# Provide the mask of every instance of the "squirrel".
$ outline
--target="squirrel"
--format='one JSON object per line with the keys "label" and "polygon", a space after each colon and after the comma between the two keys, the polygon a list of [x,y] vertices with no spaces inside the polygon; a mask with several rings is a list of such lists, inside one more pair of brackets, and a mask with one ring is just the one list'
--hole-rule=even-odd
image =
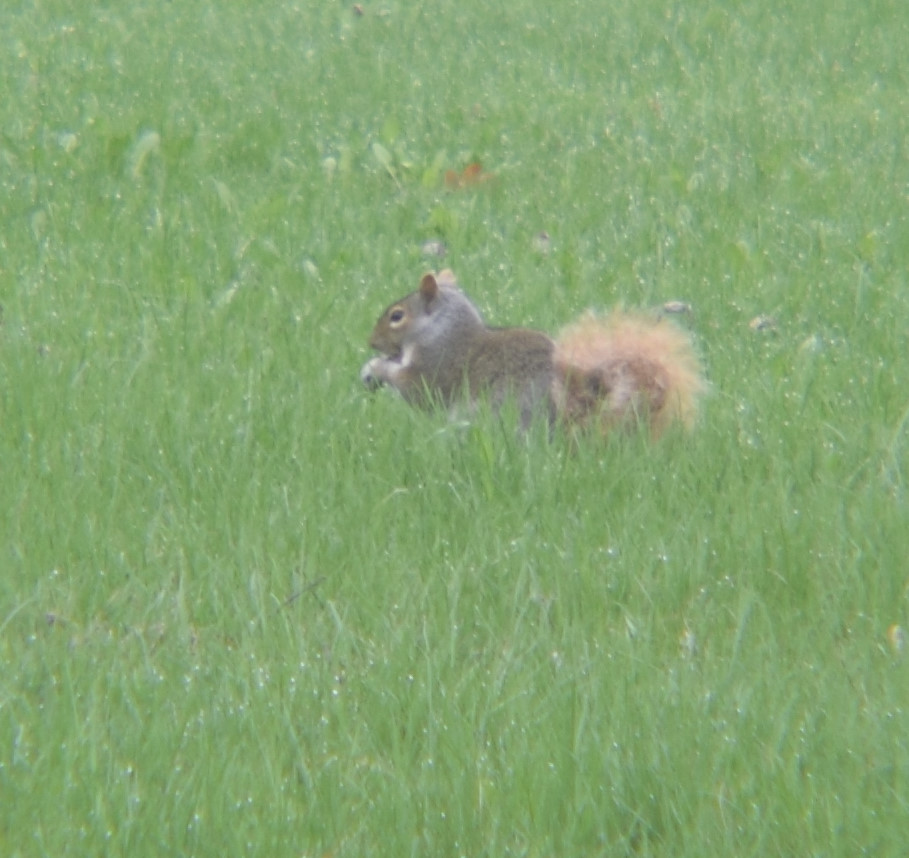
{"label": "squirrel", "polygon": [[588,313],[553,339],[541,332],[522,328],[487,326],[478,310],[459,287],[452,272],[447,269],[438,274],[426,273],[417,290],[390,305],[376,322],[368,345],[378,353],[361,368],[360,379],[371,391],[385,384],[395,388],[410,404],[425,408],[440,405],[456,416],[465,402],[470,409],[485,397],[495,411],[511,396],[519,409],[522,428],[527,429],[535,414],[543,413],[551,423],[604,434],[623,426],[646,424],[655,438],[674,422],[691,429],[705,382],[689,334],[669,322],[617,311],[605,320]]}

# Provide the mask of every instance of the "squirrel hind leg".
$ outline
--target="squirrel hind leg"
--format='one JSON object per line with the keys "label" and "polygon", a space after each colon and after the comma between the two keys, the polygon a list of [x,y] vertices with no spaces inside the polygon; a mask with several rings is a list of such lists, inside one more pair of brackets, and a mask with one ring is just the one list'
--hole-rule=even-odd
{"label": "squirrel hind leg", "polygon": [[569,366],[557,373],[554,398],[562,418],[570,425],[583,431],[594,430],[605,436],[617,428],[632,428],[639,425],[650,425],[656,435],[663,428],[666,391],[651,367],[623,361],[583,370]]}

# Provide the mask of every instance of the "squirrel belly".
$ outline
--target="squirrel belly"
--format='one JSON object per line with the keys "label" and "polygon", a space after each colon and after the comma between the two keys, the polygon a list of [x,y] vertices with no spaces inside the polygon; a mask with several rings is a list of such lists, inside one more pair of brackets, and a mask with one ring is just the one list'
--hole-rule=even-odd
{"label": "squirrel belly", "polygon": [[418,290],[390,305],[376,322],[369,345],[379,353],[363,366],[360,379],[370,390],[386,384],[396,389],[410,404],[422,407],[438,404],[454,413],[466,402],[469,409],[485,398],[496,411],[511,396],[517,404],[524,429],[542,411],[550,422],[605,433],[624,425],[648,424],[656,437],[674,421],[691,428],[705,383],[688,334],[671,323],[618,312],[603,321],[589,314],[562,331],[555,341],[542,332],[519,328],[487,327],[479,312],[459,288],[451,271],[424,275]]}

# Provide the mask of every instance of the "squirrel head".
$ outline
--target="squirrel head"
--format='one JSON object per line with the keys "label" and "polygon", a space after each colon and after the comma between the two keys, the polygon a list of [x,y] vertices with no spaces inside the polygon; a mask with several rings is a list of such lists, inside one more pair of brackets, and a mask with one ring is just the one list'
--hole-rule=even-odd
{"label": "squirrel head", "polygon": [[399,359],[406,343],[430,336],[432,331],[437,336],[450,327],[459,327],[466,322],[482,327],[483,323],[479,313],[459,288],[453,272],[446,268],[438,274],[428,273],[424,275],[417,290],[392,304],[385,310],[376,323],[370,341],[370,347],[391,359]]}

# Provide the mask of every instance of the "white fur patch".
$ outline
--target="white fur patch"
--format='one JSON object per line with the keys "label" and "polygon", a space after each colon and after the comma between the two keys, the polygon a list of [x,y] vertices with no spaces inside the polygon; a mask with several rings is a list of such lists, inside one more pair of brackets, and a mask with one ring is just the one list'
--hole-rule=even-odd
{"label": "white fur patch", "polygon": [[400,375],[414,363],[416,351],[416,347],[413,343],[403,349],[399,358],[392,359],[382,355],[375,356],[362,367],[360,374],[361,382],[369,388],[374,389],[385,383],[397,387]]}

